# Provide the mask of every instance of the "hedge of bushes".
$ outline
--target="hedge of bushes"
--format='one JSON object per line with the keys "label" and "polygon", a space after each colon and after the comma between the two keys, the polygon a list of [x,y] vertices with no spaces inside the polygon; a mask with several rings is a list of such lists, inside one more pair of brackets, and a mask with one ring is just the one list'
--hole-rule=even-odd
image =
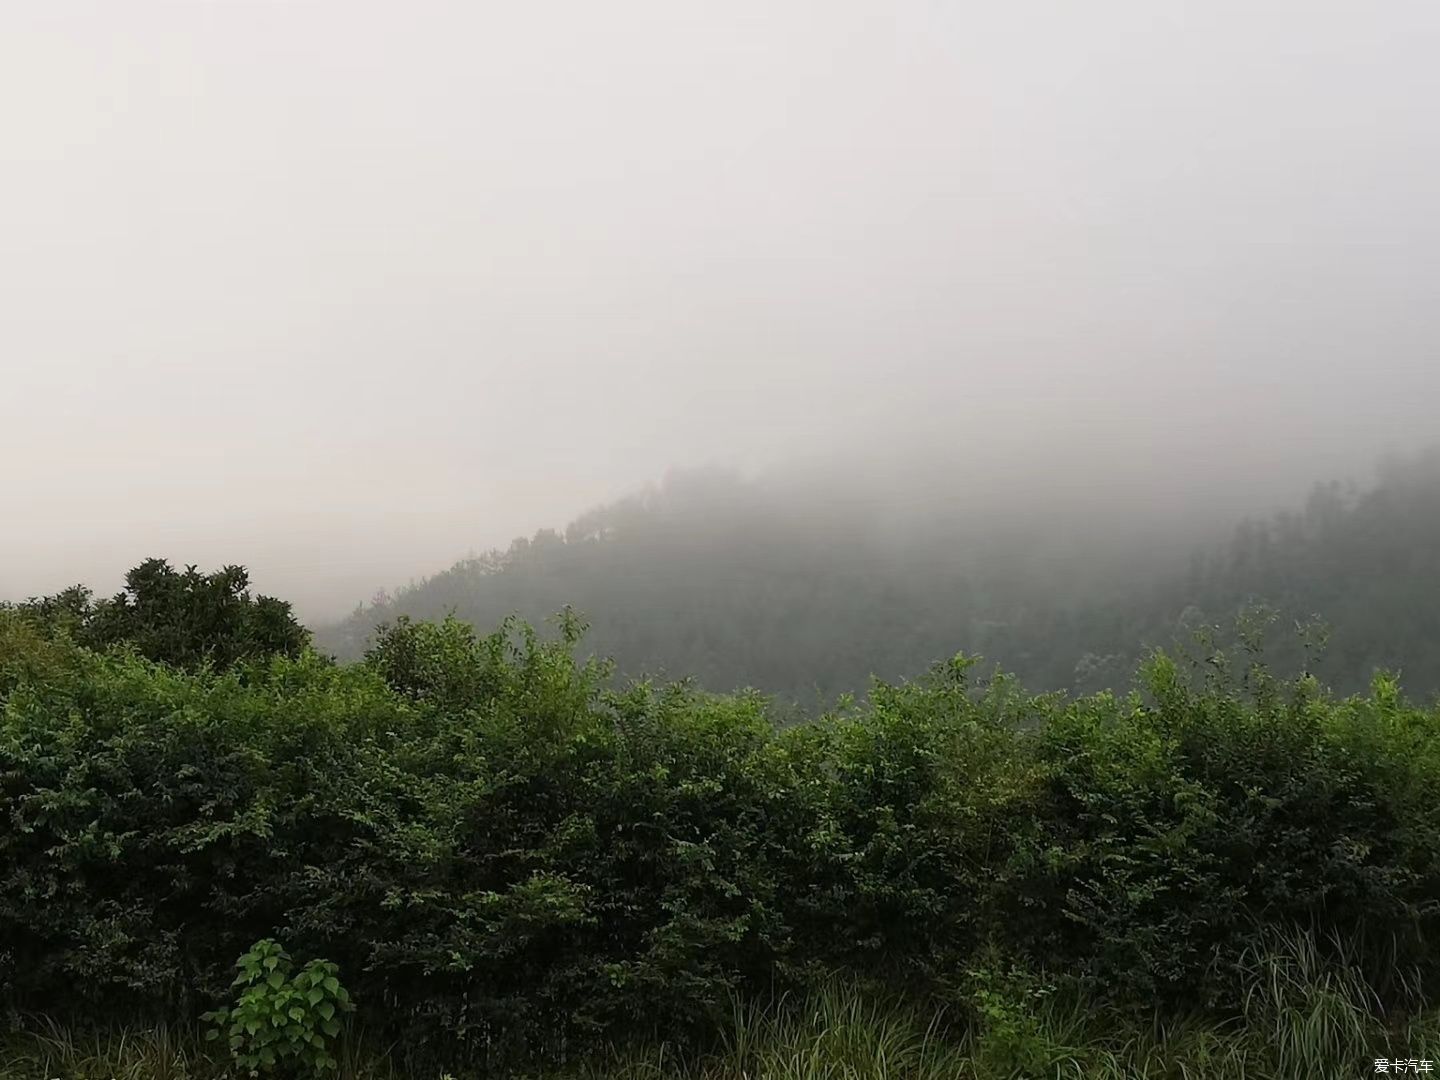
{"label": "hedge of bushes", "polygon": [[312,653],[185,672],[122,650],[95,653],[12,613],[0,612],[0,990],[7,1006],[67,1020],[191,1018],[225,998],[236,957],[261,937],[279,938],[296,957],[335,960],[367,1024],[418,1051],[444,1046],[493,1064],[574,1055],[596,1039],[697,1037],[736,995],[767,994],[842,972],[883,980],[912,994],[955,995],[982,956],[1057,974],[1118,1005],[1181,1011],[1238,1009],[1236,970],[1268,931],[1302,926],[1364,958],[1381,999],[1414,992],[1440,958],[1440,711],[1408,705],[1387,676],[1364,698],[1334,701],[1309,679],[1275,683],[1255,668],[1238,684],[1215,667],[1155,657],[1132,696],[1029,697],[1006,679],[980,679],[964,658],[812,722],[777,730],[760,696],[707,696],[682,684],[611,686],[604,666],[575,660],[576,624],[548,643],[521,626],[481,637],[457,622],[392,626],[360,664],[336,666]]}

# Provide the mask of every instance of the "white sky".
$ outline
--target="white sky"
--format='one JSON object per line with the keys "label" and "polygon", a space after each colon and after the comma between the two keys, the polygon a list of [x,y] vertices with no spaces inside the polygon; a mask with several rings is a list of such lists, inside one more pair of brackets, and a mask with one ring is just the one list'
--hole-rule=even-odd
{"label": "white sky", "polygon": [[250,564],[260,585],[320,618],[463,554],[566,519],[680,465],[960,457],[980,471],[1115,480],[1247,488],[1273,477],[1297,486],[1434,438],[1440,395],[1440,5],[1429,1],[1103,2],[548,0],[525,3],[0,0],[0,597],[26,596],[82,579],[108,590],[141,557]]}

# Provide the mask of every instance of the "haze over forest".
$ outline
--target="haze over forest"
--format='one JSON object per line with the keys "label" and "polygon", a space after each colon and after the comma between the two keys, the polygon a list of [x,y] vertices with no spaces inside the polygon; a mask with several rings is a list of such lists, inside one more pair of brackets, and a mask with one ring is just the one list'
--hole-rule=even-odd
{"label": "haze over forest", "polygon": [[841,496],[860,474],[908,505],[955,506],[987,518],[1016,503],[1086,518],[1181,513],[1226,529],[1240,516],[1298,504],[1316,480],[1371,481],[1377,459],[1427,442],[1440,396],[1440,268],[1437,10],[1433,4],[1272,3],[1259,8],[1130,1],[1107,5],[731,4],[724,11],[659,1],[597,5],[165,4],[12,4],[0,36],[0,209],[5,421],[0,430],[8,525],[0,534],[0,597],[19,599],[84,579],[103,592],[149,554],[207,565],[244,561],[261,589],[293,599],[308,622],[328,622],[373,595],[645,487],[673,469],[734,468],[753,474],[817,472]]}
{"label": "haze over forest", "polygon": [[1045,1077],[1277,1080],[1430,1071],[1440,1053],[1440,28],[1435,0],[1010,0],[536,0],[8,0],[0,20],[0,1077],[661,1080],[1008,1080]]}

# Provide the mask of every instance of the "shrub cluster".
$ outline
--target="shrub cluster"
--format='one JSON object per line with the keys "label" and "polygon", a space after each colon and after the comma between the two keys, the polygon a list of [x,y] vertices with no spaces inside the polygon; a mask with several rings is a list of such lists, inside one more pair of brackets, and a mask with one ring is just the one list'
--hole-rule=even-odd
{"label": "shrub cluster", "polygon": [[1298,925],[1359,951],[1380,993],[1399,993],[1435,968],[1440,871],[1440,712],[1407,704],[1387,676],[1366,697],[1335,701],[1311,680],[1280,684],[1253,670],[1240,685],[1157,656],[1131,696],[1029,697],[1004,678],[980,679],[963,657],[813,722],[777,729],[761,696],[703,694],[683,684],[611,686],[605,667],[574,658],[579,626],[567,617],[555,642],[513,625],[483,638],[459,622],[397,624],[382,633],[364,662],[338,667],[309,652],[182,670],[125,650],[97,652],[0,610],[0,997],[7,1006],[69,1019],[191,1019],[229,999],[235,959],[259,939],[280,939],[296,957],[334,960],[366,1024],[420,1053],[441,1047],[493,1064],[575,1055],[593,1040],[694,1036],[737,995],[772,992],[845,971],[934,995],[960,994],[984,956],[1058,973],[1119,1004],[1238,1011],[1237,972],[1267,932]]}

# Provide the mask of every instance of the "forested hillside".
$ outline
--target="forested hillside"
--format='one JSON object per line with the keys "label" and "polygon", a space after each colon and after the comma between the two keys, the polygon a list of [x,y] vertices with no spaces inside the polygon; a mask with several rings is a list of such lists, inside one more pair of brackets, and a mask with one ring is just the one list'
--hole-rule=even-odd
{"label": "forested hillside", "polygon": [[[1440,613],[1432,601],[1440,581],[1440,452],[1386,464],[1368,490],[1323,483],[1299,508],[1243,522],[1228,536],[1196,512],[1169,528],[1123,520],[1007,515],[911,512],[902,521],[876,503],[776,488],[715,473],[676,477],[657,489],[585,514],[562,533],[549,530],[457,565],[359,610],[341,626],[321,629],[318,643],[344,657],[358,656],[374,626],[402,615],[434,619],[450,612],[483,628],[514,612],[536,623],[569,604],[591,619],[590,644],[629,673],[663,671],[690,675],[717,691],[749,685],[808,704],[843,691],[863,690],[870,674],[892,678],[959,650],[982,654],[1040,688],[1085,690],[1126,685],[1135,662],[1148,647],[1183,645],[1209,625],[1228,633],[1243,613],[1259,604],[1274,609],[1267,645],[1282,666],[1311,668],[1342,691],[1362,688],[1378,666],[1398,666],[1415,693],[1440,690]],[[1295,627],[1319,618],[1330,631],[1326,647],[1302,655]]]}

